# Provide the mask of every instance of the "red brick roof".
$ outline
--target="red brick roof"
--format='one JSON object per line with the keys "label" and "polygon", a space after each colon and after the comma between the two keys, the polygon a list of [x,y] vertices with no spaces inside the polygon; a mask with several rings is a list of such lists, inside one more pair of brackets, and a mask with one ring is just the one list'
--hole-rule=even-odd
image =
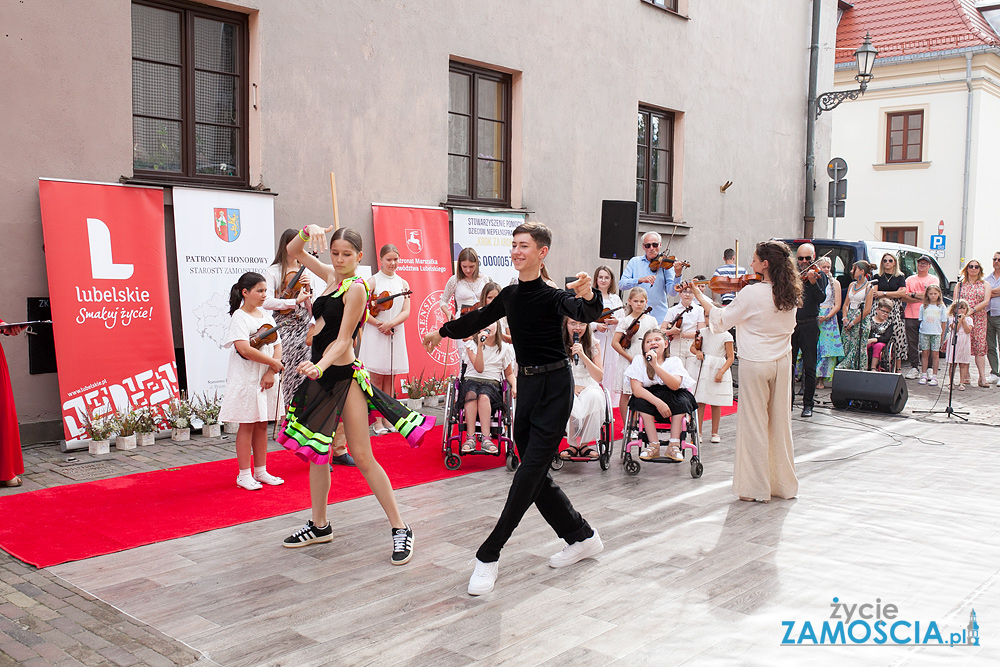
{"label": "red brick roof", "polygon": [[837,63],[854,60],[854,52],[861,44],[866,32],[870,32],[873,44],[879,53],[879,58],[940,51],[976,46],[1000,46],[1000,37],[975,7],[975,0],[853,0],[853,7],[844,11],[837,30]]}

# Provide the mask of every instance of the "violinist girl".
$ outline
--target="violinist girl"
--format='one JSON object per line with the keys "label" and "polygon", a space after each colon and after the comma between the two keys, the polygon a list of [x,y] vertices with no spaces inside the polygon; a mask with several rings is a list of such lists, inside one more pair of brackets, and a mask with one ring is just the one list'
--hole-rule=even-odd
{"label": "violinist girl", "polygon": [[[409,372],[404,325],[410,314],[410,300],[408,296],[398,296],[392,300],[391,307],[367,318],[359,356],[371,375],[373,385],[387,394],[393,395],[393,375],[405,375]],[[369,281],[375,299],[383,295],[390,296],[409,291],[408,282],[396,274],[399,257],[398,248],[392,244],[385,244],[379,251],[380,270]],[[385,435],[393,428],[381,416],[376,418],[373,427],[377,436]]]}
{"label": "violinist girl", "polygon": [[355,274],[363,253],[360,233],[350,228],[340,228],[333,233],[329,247],[332,264],[325,264],[306,252],[306,242],[314,250],[324,250],[326,235],[331,229],[308,224],[287,246],[289,255],[303,263],[327,284],[325,293],[313,302],[314,315],[323,328],[314,335],[311,361],[301,362],[296,371],[308,377],[292,400],[286,421],[278,438],[280,444],[308,462],[312,519],[282,542],[285,547],[293,548],[333,541],[333,530],[327,519],[327,504],[331,480],[328,466],[332,439],[342,421],[357,465],[390,522],[392,543],[391,564],[402,565],[409,561],[412,554],[413,534],[400,515],[389,478],[373,456],[369,430],[369,409],[376,411],[393,423],[413,447],[418,446],[435,421],[412,412],[371,384],[369,373],[354,356],[354,339],[366,315],[368,292],[366,282]]}
{"label": "violinist girl", "polygon": [[[696,411],[697,404],[690,390],[694,388],[695,381],[687,372],[680,360],[670,356],[663,332],[655,327],[646,332],[641,341],[641,353],[636,355],[625,372],[625,377],[630,381],[632,394],[630,406],[643,417],[643,424],[649,445],[639,454],[641,459],[650,460],[660,457],[660,445],[655,423],[657,418],[667,418],[673,415],[681,415]],[[684,424],[681,418],[671,419],[670,436],[666,457],[675,461],[684,461],[680,447],[680,437]]]}
{"label": "violinist girl", "polygon": [[[461,314],[462,308],[476,305],[479,301],[484,286],[490,279],[484,275],[480,275],[480,264],[478,255],[474,249],[470,247],[462,250],[458,257],[458,273],[449,278],[445,286],[439,305],[447,320],[454,319]],[[453,298],[455,305],[453,310],[450,306]]]}
{"label": "violinist girl", "polygon": [[[284,413],[284,406],[277,389],[275,375],[283,370],[281,338],[275,331],[275,342],[251,346],[251,337],[263,327],[276,327],[273,317],[262,307],[267,295],[267,286],[264,276],[255,272],[247,272],[232,286],[229,299],[231,320],[224,344],[230,351],[225,392],[219,415],[220,421],[240,423],[236,438],[236,448],[239,471],[236,484],[245,490],[260,490],[263,484],[280,485],[285,481],[267,472],[266,465],[268,439],[267,426],[269,418],[279,419]],[[251,452],[254,466],[251,470]]]}
{"label": "violinist girl", "polygon": [[[293,368],[309,357],[309,346],[306,339],[312,317],[311,302],[313,282],[311,272],[304,271],[298,280],[299,290],[295,296],[281,297],[284,289],[295,277],[301,267],[300,263],[287,255],[286,246],[298,232],[294,229],[286,229],[280,237],[274,261],[263,273],[267,286],[267,297],[262,305],[264,309],[271,312],[275,322],[281,326],[283,358],[288,367]],[[291,401],[303,378],[296,373],[288,373],[282,380],[282,392],[285,406]]]}
{"label": "violinist girl", "polygon": [[705,312],[701,305],[697,304],[691,286],[680,291],[680,302],[668,309],[666,317],[661,324],[661,329],[669,342],[670,356],[681,360],[689,374],[693,377],[697,375],[700,363],[696,356],[691,352],[691,346],[699,330],[705,327]]}
{"label": "violinist girl", "polygon": [[[620,413],[624,419],[632,389],[628,380],[623,380],[625,370],[637,354],[641,356],[642,346],[642,338],[649,329],[658,327],[656,320],[649,314],[644,312],[647,308],[647,295],[644,288],[636,286],[629,291],[625,308],[626,315],[620,319],[612,339],[612,345],[618,356],[608,389],[612,392],[620,394],[619,405]],[[629,345],[626,349],[622,344],[625,335],[635,321],[638,322]]]}
{"label": "violinist girl", "polygon": [[[619,319],[622,315],[621,309],[613,313],[603,322],[595,322],[591,324],[595,340],[600,346],[602,350],[602,368],[608,368],[609,361],[616,366],[616,360],[615,353],[612,347],[612,341]],[[594,280],[602,300],[605,311],[612,310],[623,306],[623,302],[617,293],[618,289],[616,278],[610,267],[603,265],[595,269]]]}
{"label": "violinist girl", "polygon": [[733,335],[728,331],[716,333],[704,325],[699,334],[702,349],[697,349],[697,342],[692,342],[690,350],[701,363],[694,376],[696,380],[694,393],[699,409],[699,433],[704,420],[707,406],[711,407],[711,443],[720,443],[719,429],[721,418],[721,407],[733,405],[733,381],[730,369],[735,360]]}

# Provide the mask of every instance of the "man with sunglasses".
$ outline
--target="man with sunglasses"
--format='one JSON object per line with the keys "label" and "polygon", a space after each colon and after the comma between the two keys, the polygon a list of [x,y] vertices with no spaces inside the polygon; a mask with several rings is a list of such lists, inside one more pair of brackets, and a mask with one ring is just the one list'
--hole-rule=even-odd
{"label": "man with sunglasses", "polygon": [[668,306],[667,297],[675,295],[673,289],[675,282],[681,275],[683,268],[679,263],[675,263],[672,270],[662,267],[655,271],[650,270],[649,264],[661,251],[661,236],[655,232],[648,232],[641,237],[644,254],[631,258],[624,269],[619,284],[622,291],[627,291],[637,286],[643,287],[647,293],[648,304],[652,309],[651,314],[657,321],[662,323],[666,317]]}
{"label": "man with sunglasses", "polygon": [[[812,266],[816,258],[816,252],[813,244],[805,243],[797,249],[797,263],[803,282],[802,305],[796,310],[796,325],[791,338],[792,380],[792,401],[794,405],[795,387],[794,367],[800,351],[802,363],[801,377],[803,384],[803,404],[802,417],[811,417],[813,413],[816,378],[817,352],[819,339],[819,316],[820,304],[825,300],[828,281],[826,275],[816,267]],[[811,266],[814,270],[808,271]]]}
{"label": "man with sunglasses", "polygon": [[991,291],[991,298],[987,312],[987,356],[991,371],[986,382],[996,382],[1000,388],[1000,365],[998,365],[998,344],[1000,344],[1000,251],[994,253],[992,260],[993,271],[985,275],[985,279]]}
{"label": "man with sunglasses", "polygon": [[920,318],[920,309],[924,299],[924,294],[927,288],[932,285],[940,287],[939,280],[936,276],[929,274],[932,259],[927,255],[921,255],[916,262],[917,273],[906,278],[905,283],[906,293],[901,297],[905,304],[904,315],[904,322],[907,344],[907,358],[911,363],[911,370],[906,374],[906,379],[916,379],[921,374],[921,364],[918,349]]}

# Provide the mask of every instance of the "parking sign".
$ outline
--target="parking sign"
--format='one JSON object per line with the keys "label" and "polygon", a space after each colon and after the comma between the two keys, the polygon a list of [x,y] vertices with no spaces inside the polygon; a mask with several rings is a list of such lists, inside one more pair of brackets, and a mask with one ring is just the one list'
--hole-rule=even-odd
{"label": "parking sign", "polygon": [[946,235],[932,235],[930,238],[930,250],[944,250],[946,247]]}

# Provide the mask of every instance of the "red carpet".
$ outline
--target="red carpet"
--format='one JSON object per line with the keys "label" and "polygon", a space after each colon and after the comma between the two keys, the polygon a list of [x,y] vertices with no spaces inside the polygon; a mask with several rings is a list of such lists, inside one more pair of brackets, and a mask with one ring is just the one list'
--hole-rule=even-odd
{"label": "red carpet", "polygon": [[[235,486],[237,471],[235,459],[199,464],[35,491],[0,498],[0,547],[21,560],[41,568],[302,510],[309,507],[307,465],[288,451],[270,452],[267,462],[268,471],[286,480],[284,485],[248,492]],[[446,470],[441,451],[441,426],[430,431],[423,446],[413,450],[398,433],[373,439],[374,453],[397,489],[505,465],[502,457],[464,456],[459,471]],[[358,469],[335,466],[329,502],[334,503],[371,494]],[[498,477],[497,484],[508,485],[508,478]]]}
{"label": "red carpet", "polygon": [[[285,485],[248,492],[235,486],[237,472],[235,459],[193,465],[35,491],[0,498],[0,547],[19,559],[41,568],[307,509],[309,505],[307,465],[290,452],[282,451],[268,454],[268,471],[285,479]],[[399,434],[393,434],[373,439],[374,453],[397,489],[503,466],[503,457],[464,456],[459,471],[446,470],[440,446],[442,426],[436,426],[428,435],[423,446],[413,450]],[[330,504],[371,494],[369,488],[357,468],[334,467]],[[616,439],[622,436],[621,420],[615,408]],[[736,406],[723,409],[723,416],[736,412]],[[507,477],[497,479],[497,484],[508,485]]]}

